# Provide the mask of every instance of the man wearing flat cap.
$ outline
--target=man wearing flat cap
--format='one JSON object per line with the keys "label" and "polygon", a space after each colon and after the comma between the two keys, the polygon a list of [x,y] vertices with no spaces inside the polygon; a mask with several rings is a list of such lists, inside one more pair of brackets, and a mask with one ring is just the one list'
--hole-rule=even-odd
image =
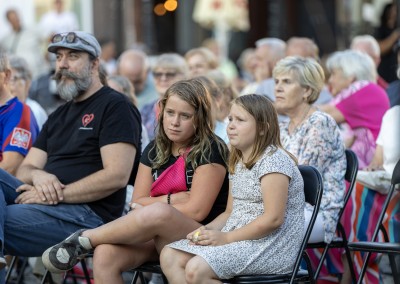
{"label": "man wearing flat cap", "polygon": [[40,256],[46,248],[59,242],[78,229],[95,227],[115,219],[122,214],[125,198],[125,188],[128,182],[133,183],[139,162],[141,150],[141,124],[139,112],[123,95],[106,86],[102,85],[99,78],[99,58],[101,51],[100,45],[94,36],[85,32],[77,31],[55,35],[47,50],[56,54],[56,67],[55,78],[59,95],[68,102],[57,109],[50,115],[36,141],[18,170],[15,178],[4,171],[0,171],[0,239],[3,254],[22,256]]}

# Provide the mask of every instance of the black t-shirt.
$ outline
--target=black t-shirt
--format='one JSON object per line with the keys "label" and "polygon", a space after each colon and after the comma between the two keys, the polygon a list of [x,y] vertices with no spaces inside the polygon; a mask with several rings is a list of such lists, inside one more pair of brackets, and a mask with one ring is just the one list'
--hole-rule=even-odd
{"label": "black t-shirt", "polygon": [[[131,177],[131,182],[135,179],[140,159],[141,147],[141,119],[138,110],[129,102],[125,96],[108,87],[102,87],[100,90],[87,99],[81,102],[69,102],[59,108],[50,115],[35,143],[35,147],[47,152],[47,160],[44,170],[49,173],[54,174],[63,184],[70,184],[98,171],[103,169],[100,148],[106,145],[121,142],[133,144],[136,149],[136,155]],[[126,188],[122,188],[109,196],[94,202],[87,203],[106,223],[121,216],[125,202]]]}
{"label": "black t-shirt", "polygon": [[[206,224],[210,222],[214,219],[220,214],[225,211],[229,189],[228,173],[226,173],[224,181],[216,200],[209,214],[201,223]],[[169,158],[168,162],[159,168],[153,168],[152,163],[150,159],[154,159],[156,153],[155,149],[152,150],[154,143],[152,140],[143,152],[140,162],[143,164],[152,168],[152,174],[154,181],[161,175],[161,173],[176,161],[178,157],[171,155]],[[223,159],[218,150],[218,147],[215,141],[212,141],[211,147],[211,154],[209,158],[209,162],[203,160],[199,158],[197,161],[198,166],[211,163],[220,164],[226,168],[226,164]],[[188,189],[191,189],[192,180],[194,172],[193,168],[189,162],[186,169],[186,184]],[[210,153],[205,153],[205,156],[208,157]],[[208,190],[205,187],[204,190]],[[227,157],[224,158],[227,160]]]}

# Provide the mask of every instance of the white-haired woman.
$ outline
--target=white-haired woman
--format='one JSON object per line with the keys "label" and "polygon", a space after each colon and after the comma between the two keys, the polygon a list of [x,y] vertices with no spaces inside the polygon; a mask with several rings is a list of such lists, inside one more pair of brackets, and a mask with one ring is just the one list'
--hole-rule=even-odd
{"label": "white-haired woman", "polygon": [[[318,99],[320,92],[324,85],[325,78],[323,69],[314,59],[290,56],[285,58],[278,62],[273,71],[273,77],[275,81],[275,105],[278,112],[286,115],[291,119],[280,123],[282,144],[286,149],[297,157],[299,164],[304,164],[316,167],[322,175],[324,187],[320,210],[315,223],[309,242],[313,243],[324,241],[329,243],[333,239],[339,216],[339,212],[344,203],[345,183],[344,177],[346,168],[346,161],[344,143],[338,125],[332,117],[324,112],[318,110],[313,104]],[[310,249],[312,264],[316,267],[320,254]],[[307,225],[311,215],[311,206],[306,203],[305,214]]]}
{"label": "white-haired woman", "polygon": [[359,162],[359,168],[364,168],[371,162],[376,146],[375,141],[379,133],[383,115],[389,108],[389,101],[387,95],[384,90],[376,84],[377,75],[375,66],[371,58],[367,55],[358,51],[350,50],[336,52],[328,58],[327,64],[327,68],[330,73],[329,84],[330,90],[335,99],[328,105],[321,106],[321,110],[323,110],[332,116],[338,124],[343,124],[343,132],[346,147],[352,149],[357,155]]}
{"label": "white-haired woman", "polygon": [[[323,177],[324,189],[320,210],[310,238],[310,242],[331,241],[338,221],[338,213],[343,204],[343,198],[345,190],[344,178],[346,163],[343,141],[338,127],[334,120],[327,114],[318,110],[313,104],[317,100],[324,83],[324,73],[322,68],[314,59],[298,57],[286,57],[278,62],[273,71],[273,77],[275,81],[275,105],[277,112],[289,116],[289,121],[281,122],[280,126],[282,143],[285,149],[295,155],[299,163],[316,167]],[[305,210],[306,224],[310,218],[312,211],[311,205],[307,205]]]}

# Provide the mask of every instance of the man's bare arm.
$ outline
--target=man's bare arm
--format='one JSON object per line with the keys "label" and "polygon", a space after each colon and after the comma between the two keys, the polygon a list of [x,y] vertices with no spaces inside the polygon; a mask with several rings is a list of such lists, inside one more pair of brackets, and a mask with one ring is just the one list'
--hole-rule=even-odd
{"label": "man's bare arm", "polygon": [[66,185],[63,191],[64,198],[62,202],[69,203],[83,203],[95,201],[108,196],[119,189],[125,187],[130,177],[136,153],[136,149],[132,144],[124,143],[115,143],[104,146],[100,149],[103,165],[103,169],[73,183]]}

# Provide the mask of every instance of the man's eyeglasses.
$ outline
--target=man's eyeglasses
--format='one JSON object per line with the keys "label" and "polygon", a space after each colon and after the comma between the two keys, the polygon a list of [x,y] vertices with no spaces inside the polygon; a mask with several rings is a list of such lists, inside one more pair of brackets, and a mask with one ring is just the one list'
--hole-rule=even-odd
{"label": "man's eyeglasses", "polygon": [[170,79],[174,78],[178,73],[176,72],[164,72],[166,73],[160,72],[153,72],[153,76],[155,79],[159,79],[164,76],[167,80]]}
{"label": "man's eyeglasses", "polygon": [[68,34],[58,34],[54,35],[51,41],[53,43],[58,43],[64,40],[65,39],[67,43],[76,43],[77,40],[81,41],[81,42],[94,48],[90,43],[78,36],[73,32],[69,32]]}

